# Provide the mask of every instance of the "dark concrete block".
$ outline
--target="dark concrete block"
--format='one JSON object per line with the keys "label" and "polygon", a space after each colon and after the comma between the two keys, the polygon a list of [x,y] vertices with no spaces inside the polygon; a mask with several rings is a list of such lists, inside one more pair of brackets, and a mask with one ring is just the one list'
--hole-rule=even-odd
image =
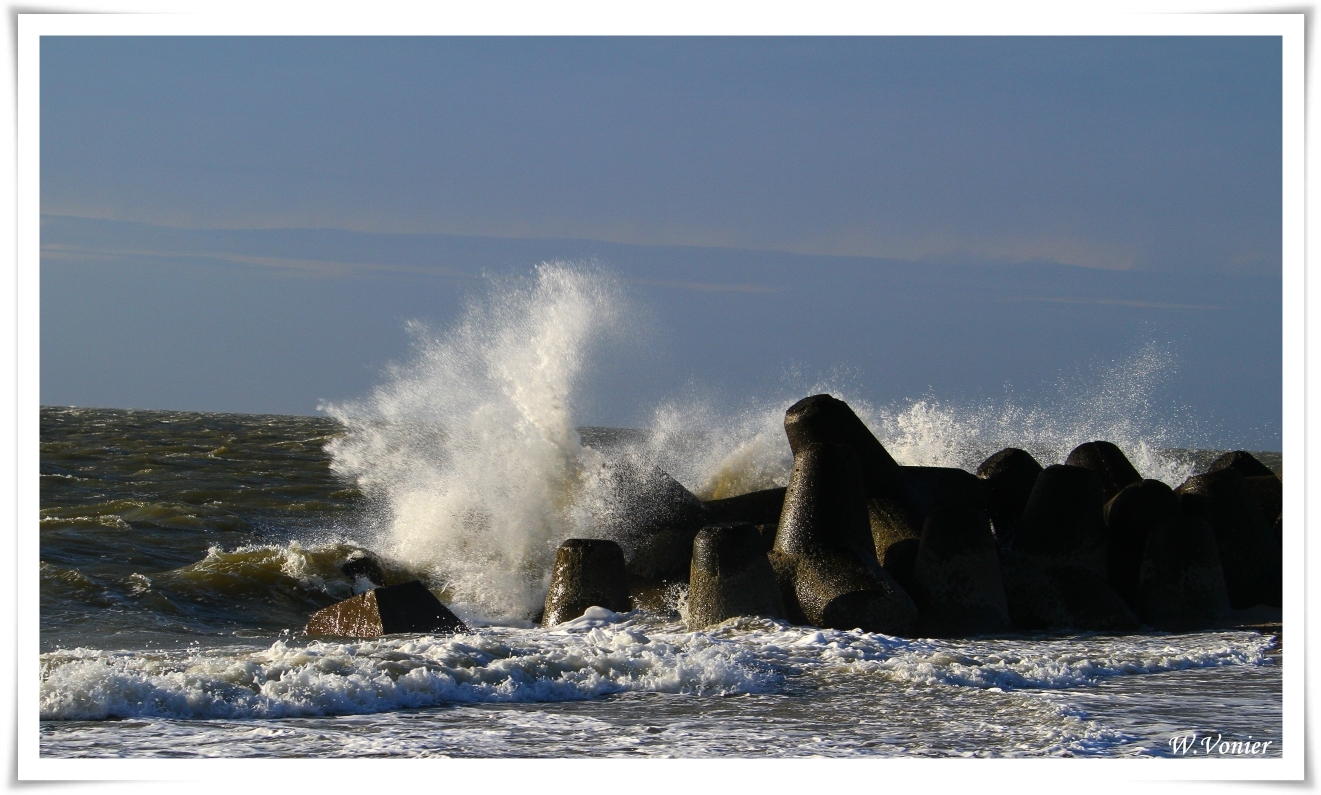
{"label": "dark concrete block", "polygon": [[901,466],[886,472],[882,486],[869,495],[868,507],[870,528],[878,557],[883,558],[890,545],[907,539],[920,538],[927,519],[935,509],[966,510],[986,514],[987,498],[983,481],[963,470],[954,468]]}
{"label": "dark concrete block", "polygon": [[911,598],[878,566],[866,566],[850,555],[830,551],[796,556],[793,579],[796,602],[809,625],[843,630],[858,629],[865,631],[900,636],[912,636],[918,612]]}
{"label": "dark concrete block", "polygon": [[1182,520],[1178,497],[1166,484],[1155,480],[1143,480],[1126,487],[1107,504],[1104,513],[1107,536],[1107,580],[1133,610],[1139,611],[1141,603],[1139,584],[1140,572],[1150,536],[1154,533],[1171,534]]}
{"label": "dark concrete block", "polygon": [[1067,465],[1083,467],[1096,473],[1100,479],[1102,490],[1102,501],[1107,502],[1127,486],[1141,480],[1141,476],[1124,454],[1116,445],[1106,441],[1093,441],[1078,446],[1070,454],[1066,460]]}
{"label": "dark concrete block", "polygon": [[710,523],[710,517],[699,499],[667,474],[652,466],[626,461],[617,461],[610,468],[608,516],[601,535],[619,540],[627,551],[626,562],[630,574],[643,579],[667,582],[686,582],[689,572],[693,539],[701,528]]}
{"label": "dark concrete block", "polygon": [[762,540],[753,524],[743,523],[716,525],[702,529],[695,539],[689,583],[687,621],[690,630],[698,630],[736,616],[760,616],[772,618],[785,618],[785,611],[775,573],[762,546]]}
{"label": "dark concrete block", "polygon": [[800,447],[795,456],[774,547],[778,551],[794,555],[822,551],[834,551],[854,556],[858,560],[879,568],[868,519],[866,496],[856,454],[848,446],[835,444]]}
{"label": "dark concrete block", "polygon": [[1012,628],[1001,575],[999,557],[989,522],[983,512],[962,508],[941,506],[933,509],[927,519],[912,572],[910,592],[919,610],[918,629],[922,634],[937,637],[954,637],[1005,632]]}
{"label": "dark concrete block", "polygon": [[754,492],[724,499],[704,501],[709,521],[713,524],[745,522],[755,525],[778,525],[785,500],[786,488],[781,487]]}
{"label": "dark concrete block", "polygon": [[1140,571],[1140,606],[1138,612],[1143,621],[1156,628],[1169,631],[1192,631],[1217,627],[1230,610],[1230,602],[1217,549],[1214,529],[1202,518],[1179,515],[1177,521],[1152,525]]}
{"label": "dark concrete block", "polygon": [[305,630],[308,635],[352,637],[376,637],[387,634],[408,633],[430,633],[466,631],[467,627],[418,580],[374,589],[318,611],[311,616]]}
{"label": "dark concrete block", "polygon": [[1233,609],[1244,609],[1260,604],[1281,606],[1282,561],[1279,545],[1275,544],[1268,520],[1261,515],[1257,500],[1250,490],[1246,479],[1236,468],[1224,468],[1190,478],[1177,489],[1183,513],[1205,520],[1213,527],[1230,602]]}
{"label": "dark concrete block", "polygon": [[339,566],[340,569],[348,579],[356,584],[360,577],[364,579],[374,587],[382,587],[387,584],[385,575],[377,560],[368,554],[350,559]]}
{"label": "dark concrete block", "polygon": [[1012,548],[1013,536],[1020,522],[1035,483],[1043,468],[1028,452],[1016,448],[1007,448],[991,456],[978,467],[976,474],[983,481],[987,497],[988,515],[992,523],[998,549],[1005,550]]}
{"label": "dark concrete block", "polygon": [[1010,617],[1017,628],[1025,630],[1073,630],[1107,632],[1135,632],[1140,626],[1138,619],[1117,593],[1091,568],[1068,564],[1040,566],[1037,561],[1014,554],[1003,562],[1002,571]]}
{"label": "dark concrete block", "polygon": [[921,541],[920,538],[909,538],[892,543],[886,550],[882,566],[891,577],[908,593],[912,596],[914,590],[913,581],[913,573]]}
{"label": "dark concrete block", "polygon": [[1248,452],[1239,450],[1226,453],[1220,456],[1212,462],[1208,468],[1208,472],[1226,469],[1235,469],[1246,477],[1274,476],[1274,473],[1259,460]]}
{"label": "dark concrete block", "polygon": [[791,449],[796,456],[803,446],[841,444],[852,448],[857,456],[865,480],[872,481],[881,473],[898,465],[866,426],[845,402],[825,394],[803,398],[786,411],[785,427]]}
{"label": "dark concrete block", "polygon": [[546,599],[542,620],[543,626],[553,626],[581,616],[589,607],[598,606],[617,612],[628,612],[631,608],[628,573],[621,547],[613,541],[596,539],[567,539],[558,549],[550,586]]}
{"label": "dark concrete block", "polygon": [[1034,486],[1014,541],[1015,552],[1039,558],[1038,565],[1076,565],[1091,569],[1102,579],[1106,579],[1106,533],[1103,515],[1102,487],[1099,476],[1089,469],[1070,465],[1052,465],[1044,469]]}

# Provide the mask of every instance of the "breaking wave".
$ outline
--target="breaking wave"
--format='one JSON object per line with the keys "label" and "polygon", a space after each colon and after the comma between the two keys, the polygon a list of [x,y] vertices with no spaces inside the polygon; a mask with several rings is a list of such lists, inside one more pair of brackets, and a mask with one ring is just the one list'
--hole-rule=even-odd
{"label": "breaking wave", "polygon": [[733,410],[686,399],[661,402],[642,431],[584,445],[576,414],[593,357],[603,346],[624,337],[634,314],[619,282],[599,269],[546,262],[529,279],[500,282],[443,335],[414,325],[414,353],[363,401],[323,407],[349,431],[328,444],[335,472],[356,482],[374,506],[370,547],[427,578],[463,615],[491,620],[529,618],[542,606],[557,545],[568,537],[603,537],[613,469],[622,461],[660,468],[705,500],[786,484],[792,460],[782,425],[785,408],[806,395],[827,391],[848,402],[901,464],[973,469],[990,454],[1009,445],[1026,449],[1044,464],[1061,463],[1074,446],[1100,438],[1118,443],[1143,475],[1177,485],[1194,469],[1192,458],[1176,449],[1187,443],[1154,408],[1154,395],[1176,362],[1168,350],[1153,343],[1121,362],[1061,385],[1058,396],[1030,403],[1011,399],[965,406],[929,397],[897,405],[878,405],[845,384],[798,380],[777,396],[756,398]]}

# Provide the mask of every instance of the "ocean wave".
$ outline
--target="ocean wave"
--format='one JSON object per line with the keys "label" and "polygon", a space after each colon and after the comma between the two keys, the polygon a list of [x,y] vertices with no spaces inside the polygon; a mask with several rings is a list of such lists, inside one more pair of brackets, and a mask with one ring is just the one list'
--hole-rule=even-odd
{"label": "ocean wave", "polygon": [[569,701],[630,692],[707,696],[777,692],[792,678],[871,677],[902,686],[940,685],[989,691],[1058,689],[1093,685],[1107,677],[1224,666],[1264,664],[1271,639],[1247,633],[1207,633],[1179,636],[1090,637],[966,642],[914,641],[867,633],[818,630],[762,619],[738,619],[702,632],[685,632],[678,623],[663,623],[643,613],[617,614],[601,610],[551,629],[484,628],[452,636],[402,636],[356,642],[278,640],[267,649],[223,649],[152,653],[112,652],[81,648],[43,654],[40,701],[43,720],[94,720],[137,717],[188,718],[271,718],[372,713],[459,703]]}
{"label": "ocean wave", "polygon": [[348,643],[320,642],[298,645],[281,640],[260,651],[198,651],[185,654],[118,653],[79,649],[43,654],[40,711],[43,720],[81,720],[138,717],[164,717],[181,719],[283,717],[369,713],[453,703],[567,701],[630,691],[718,696],[773,688],[777,677],[740,644],[697,634],[650,637],[626,622],[511,635],[509,631],[487,630],[448,637],[423,636]]}

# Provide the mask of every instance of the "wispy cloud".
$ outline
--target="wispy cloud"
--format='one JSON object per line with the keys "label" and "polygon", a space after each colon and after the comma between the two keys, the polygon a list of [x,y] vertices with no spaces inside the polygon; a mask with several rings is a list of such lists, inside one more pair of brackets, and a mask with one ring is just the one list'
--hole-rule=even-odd
{"label": "wispy cloud", "polygon": [[757,284],[725,284],[645,279],[630,279],[634,283],[653,286],[669,287],[676,289],[704,292],[718,292],[761,293],[766,294],[786,291],[788,288]]}
{"label": "wispy cloud", "polygon": [[1057,296],[1011,296],[992,299],[998,302],[1041,302],[1088,305],[1103,305],[1124,306],[1137,308],[1203,311],[1219,310],[1223,308],[1215,305],[1145,301],[1120,299],[1088,298]]}
{"label": "wispy cloud", "polygon": [[340,261],[270,256],[259,256],[212,250],[177,250],[129,247],[96,247],[57,243],[46,243],[41,246],[41,259],[75,262],[97,259],[206,260],[275,270],[311,276],[340,277],[368,274],[391,274],[470,279],[478,276],[457,269],[440,266],[425,267],[366,261]]}

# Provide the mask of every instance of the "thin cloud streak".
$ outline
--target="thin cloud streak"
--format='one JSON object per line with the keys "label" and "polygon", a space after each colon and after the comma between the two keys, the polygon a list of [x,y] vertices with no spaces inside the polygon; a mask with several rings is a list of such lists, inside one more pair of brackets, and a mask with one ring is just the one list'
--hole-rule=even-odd
{"label": "thin cloud streak", "polygon": [[1004,303],[1027,302],[1041,302],[1071,304],[1123,306],[1137,308],[1206,311],[1222,310],[1221,306],[1198,304],[1189,304],[1098,298],[1082,298],[1058,296],[1013,296],[992,299]]}
{"label": "thin cloud streak", "polygon": [[177,260],[181,259],[208,260],[321,277],[344,277],[369,274],[384,275],[389,274],[477,280],[477,275],[442,267],[423,268],[364,261],[340,261],[245,255],[214,251],[179,251],[126,248],[87,247],[53,243],[40,246],[42,260],[57,260],[69,262],[83,262],[96,258]]}

